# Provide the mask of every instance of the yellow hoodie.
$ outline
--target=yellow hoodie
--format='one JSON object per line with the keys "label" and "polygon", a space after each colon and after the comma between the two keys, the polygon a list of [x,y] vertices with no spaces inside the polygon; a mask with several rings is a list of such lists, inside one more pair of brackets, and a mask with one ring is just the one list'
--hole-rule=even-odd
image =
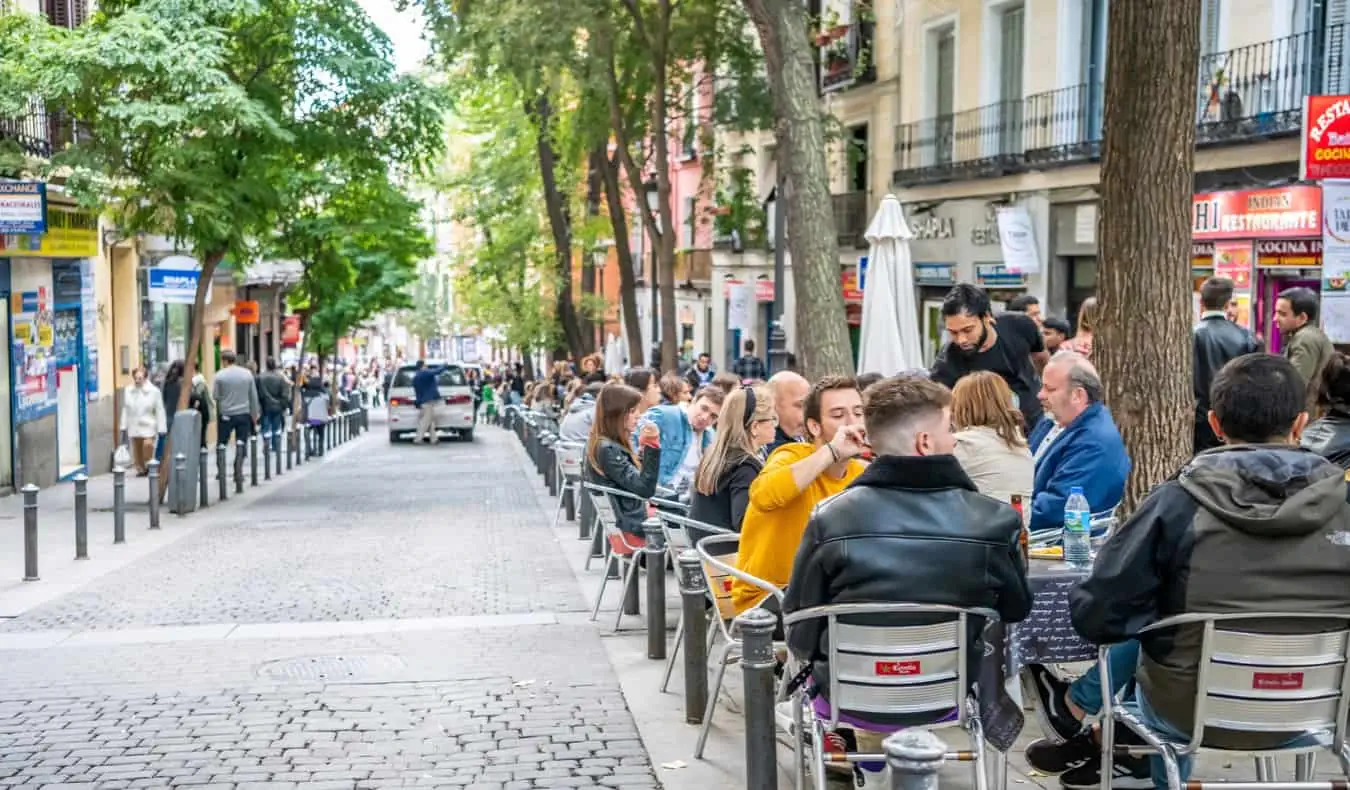
{"label": "yellow hoodie", "polygon": [[[856,459],[849,462],[843,478],[833,477],[828,471],[815,479],[802,491],[798,492],[791,470],[792,466],[810,456],[819,448],[813,444],[792,443],[781,446],[769,457],[763,469],[750,486],[748,504],[742,524],[737,566],[749,574],[783,588],[787,585],[801,539],[812,511],[819,502],[842,491],[864,470],[865,465]],[[733,583],[732,600],[737,613],[748,610],[766,595],[756,586],[737,580]]]}

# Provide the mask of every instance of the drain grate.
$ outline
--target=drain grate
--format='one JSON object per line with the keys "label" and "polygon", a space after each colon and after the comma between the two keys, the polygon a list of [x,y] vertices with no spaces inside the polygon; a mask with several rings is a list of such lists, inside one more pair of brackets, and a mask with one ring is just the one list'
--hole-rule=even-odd
{"label": "drain grate", "polygon": [[262,664],[257,672],[260,677],[276,680],[303,681],[331,681],[335,682],[389,677],[402,671],[406,665],[399,657],[388,654],[306,657],[273,661]]}

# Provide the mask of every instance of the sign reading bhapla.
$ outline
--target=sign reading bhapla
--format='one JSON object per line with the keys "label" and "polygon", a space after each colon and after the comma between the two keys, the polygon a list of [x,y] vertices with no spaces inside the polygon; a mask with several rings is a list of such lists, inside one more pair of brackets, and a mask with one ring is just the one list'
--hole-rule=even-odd
{"label": "sign reading bhapla", "polygon": [[1301,178],[1305,180],[1337,179],[1350,178],[1350,95],[1306,96],[1304,106],[1304,124],[1301,151]]}
{"label": "sign reading bhapla", "polygon": [[47,203],[46,232],[41,234],[26,234],[0,235],[0,257],[20,258],[25,257],[50,258],[85,258],[97,256],[99,243],[98,218],[93,212]]}

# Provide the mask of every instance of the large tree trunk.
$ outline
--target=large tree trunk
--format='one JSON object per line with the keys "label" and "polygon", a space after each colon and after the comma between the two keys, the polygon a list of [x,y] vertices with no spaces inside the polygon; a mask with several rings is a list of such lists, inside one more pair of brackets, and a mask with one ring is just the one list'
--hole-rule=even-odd
{"label": "large tree trunk", "polygon": [[620,300],[630,366],[639,367],[644,365],[645,353],[641,336],[641,329],[636,300],[636,278],[633,265],[633,255],[629,240],[629,230],[623,205],[618,172],[617,154],[615,159],[603,157],[602,177],[605,191],[605,197],[613,233],[620,280]]}
{"label": "large tree trunk", "polygon": [[[192,381],[197,371],[196,361],[204,336],[204,313],[206,297],[214,272],[225,255],[225,249],[210,252],[202,258],[198,283],[194,294],[193,317],[189,332],[189,340],[184,361],[184,371],[175,412],[188,408],[192,391]],[[163,501],[167,493],[174,450],[170,433],[164,437],[163,458],[170,462],[161,471],[159,479],[159,500]],[[193,452],[196,448],[187,448]]]}
{"label": "large tree trunk", "polygon": [[655,243],[657,274],[656,278],[661,301],[659,313],[662,332],[660,342],[661,370],[672,371],[677,369],[678,329],[675,300],[675,267],[676,232],[672,202],[672,188],[670,176],[670,141],[668,97],[669,81],[669,39],[672,9],[670,0],[658,0],[658,21],[653,36],[651,57],[654,75],[651,138],[654,150],[660,224],[664,231]]}
{"label": "large tree trunk", "polygon": [[1170,476],[1191,456],[1193,410],[1191,332],[1190,227],[1194,142],[1194,82],[1199,53],[1200,0],[1134,0],[1110,4],[1104,139],[1101,181],[1099,302],[1102,312],[1095,355],[1105,387],[1105,398],[1120,429],[1133,466],[1125,492],[1124,511],[1131,511],[1153,486]]}
{"label": "large tree trunk", "polygon": [[587,343],[583,338],[572,296],[572,237],[570,211],[566,195],[560,191],[556,176],[557,160],[550,133],[552,114],[551,101],[545,93],[527,103],[527,111],[536,125],[536,144],[546,208],[554,241],[557,279],[556,309],[567,347],[572,356],[579,359],[587,353]]}
{"label": "large tree trunk", "polygon": [[852,372],[852,356],[842,296],[838,242],[829,185],[825,131],[821,115],[805,6],[798,0],[742,0],[760,36],[773,95],[778,165],[787,194],[777,196],[786,204],[795,297],[795,343],[799,369],[809,379]]}
{"label": "large tree trunk", "polygon": [[[594,218],[600,215],[603,192],[602,170],[607,148],[607,140],[594,148],[588,157],[586,208],[588,218]],[[597,351],[603,352],[606,339],[604,335],[606,308],[602,307],[599,312],[598,320],[588,312],[579,315],[579,325],[583,334],[588,338],[588,352]],[[583,250],[581,264],[582,268],[581,287],[583,294],[603,299],[605,295],[596,291],[597,279],[596,270],[591,250]]]}

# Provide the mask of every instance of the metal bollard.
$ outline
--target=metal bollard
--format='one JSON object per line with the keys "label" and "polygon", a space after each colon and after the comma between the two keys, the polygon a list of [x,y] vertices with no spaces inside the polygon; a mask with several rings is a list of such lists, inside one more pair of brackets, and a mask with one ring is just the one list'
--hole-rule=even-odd
{"label": "metal bollard", "polygon": [[886,755],[891,790],[937,790],[939,783],[938,773],[945,759],[946,746],[932,731],[920,729],[906,729],[892,734],[883,741],[883,750]]}
{"label": "metal bollard", "polygon": [[159,486],[160,464],[158,460],[153,459],[148,463],[149,501],[149,529],[156,530],[160,529],[160,511]]}
{"label": "metal bollard", "polygon": [[126,470],[120,466],[113,469],[113,494],[114,544],[122,544],[126,543],[125,520],[125,480]]}
{"label": "metal bollard", "polygon": [[75,556],[76,560],[89,559],[88,550],[88,512],[87,508],[88,494],[87,489],[88,477],[83,474],[78,474],[73,478],[75,507],[74,514],[75,538]]}
{"label": "metal bollard", "polygon": [[39,488],[32,484],[28,484],[22,488],[24,519],[24,581],[39,581],[38,554],[38,506],[37,497]]}
{"label": "metal bollard", "polygon": [[292,455],[295,450],[296,443],[295,438],[298,433],[294,425],[291,430],[284,432],[285,448],[286,468],[287,472],[293,470],[293,462]]}
{"label": "metal bollard", "polygon": [[654,517],[644,523],[646,575],[647,617],[647,654],[649,659],[661,660],[666,658],[666,597],[665,592],[666,570],[666,543],[660,520]]}
{"label": "metal bollard", "polygon": [[186,472],[186,455],[180,452],[174,455],[173,479],[175,496],[175,508],[177,515],[181,518],[186,517],[189,507],[189,498],[190,492],[185,484]]}
{"label": "metal bollard", "polygon": [[594,510],[589,494],[584,491],[579,491],[576,496],[579,500],[578,507],[578,539],[586,540],[591,538],[594,519]]}
{"label": "metal bollard", "polygon": [[702,724],[708,696],[707,655],[707,635],[708,623],[706,611],[707,589],[698,553],[692,549],[687,549],[680,553],[678,561],[678,575],[682,602],[683,642],[681,646],[684,656],[685,713],[687,723]]}
{"label": "metal bollard", "polygon": [[775,659],[772,640],[777,621],[773,613],[758,608],[749,610],[735,619],[743,638],[742,659],[744,698],[746,780],[746,790],[776,790],[778,774],[775,734]]}
{"label": "metal bollard", "polygon": [[574,497],[574,486],[570,483],[564,474],[561,481],[562,488],[561,495],[565,519],[568,521],[575,521],[577,516],[576,509],[576,501]]}
{"label": "metal bollard", "polygon": [[234,480],[234,494],[242,494],[244,490],[243,471],[243,464],[247,446],[244,438],[237,438],[235,448],[236,454],[233,462]]}
{"label": "metal bollard", "polygon": [[554,450],[551,444],[544,448],[544,481],[550,497],[556,498],[558,494],[558,484],[556,472],[556,463]]}
{"label": "metal bollard", "polygon": [[257,487],[259,483],[258,456],[259,439],[258,434],[254,433],[249,436],[249,450],[250,484],[251,487]]}
{"label": "metal bollard", "polygon": [[223,443],[219,443],[216,449],[217,469],[218,491],[218,501],[223,502],[228,501],[228,478],[227,471],[228,467],[227,452],[227,446]]}
{"label": "metal bollard", "polygon": [[332,450],[335,446],[335,431],[333,427],[334,422],[334,418],[330,416],[327,421],[323,434],[325,444],[324,449],[325,453]]}
{"label": "metal bollard", "polygon": [[264,481],[271,481],[271,475],[272,439],[272,434],[264,434],[261,442],[263,469],[263,477]]}
{"label": "metal bollard", "polygon": [[274,457],[273,465],[277,476],[280,477],[283,472],[283,463],[282,458],[285,429],[279,429],[273,435],[273,446],[272,450]]}
{"label": "metal bollard", "polygon": [[209,505],[209,484],[207,473],[209,462],[209,451],[205,446],[199,447],[199,463],[198,476],[199,498],[199,508],[206,509]]}

